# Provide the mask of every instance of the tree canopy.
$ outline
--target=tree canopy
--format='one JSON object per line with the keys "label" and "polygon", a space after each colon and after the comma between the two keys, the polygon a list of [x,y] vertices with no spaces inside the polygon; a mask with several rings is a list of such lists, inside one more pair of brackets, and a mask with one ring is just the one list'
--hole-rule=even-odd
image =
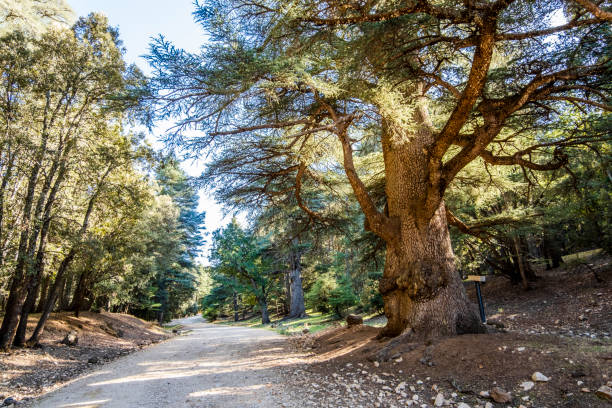
{"label": "tree canopy", "polygon": [[[151,111],[159,118],[178,117],[175,132],[168,135],[168,141],[194,154],[207,150],[213,159],[202,180],[216,187],[219,197],[240,206],[262,202],[272,205],[280,198],[292,195],[313,222],[326,223],[330,207],[320,208],[318,201],[324,191],[344,204],[337,187],[343,172],[364,215],[366,228],[386,243],[386,267],[380,286],[389,323],[385,334],[398,334],[408,327],[423,333],[443,334],[481,330],[458,280],[446,224],[462,225],[443,202],[461,172],[473,162],[487,169],[493,166],[517,166],[527,172],[560,170],[568,165],[571,150],[600,143],[609,139],[610,79],[610,38],[609,15],[594,3],[566,1],[505,1],[470,2],[422,1],[287,2],[238,0],[198,2],[195,14],[210,38],[198,54],[186,53],[161,38],[152,44],[149,60],[156,73],[150,84],[155,103]],[[312,185],[317,185],[318,195],[303,194]],[[196,135],[184,131],[190,127],[202,131]]]}

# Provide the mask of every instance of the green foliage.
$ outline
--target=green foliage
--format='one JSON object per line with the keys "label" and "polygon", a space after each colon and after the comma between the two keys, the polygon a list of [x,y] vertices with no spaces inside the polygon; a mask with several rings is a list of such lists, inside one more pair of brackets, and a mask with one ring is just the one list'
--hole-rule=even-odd
{"label": "green foliage", "polygon": [[[213,245],[210,258],[212,263],[212,276],[217,286],[213,287],[211,294],[224,294],[221,284],[225,288],[231,288],[232,300],[234,295],[241,294],[243,304],[257,307],[261,313],[263,323],[269,323],[268,304],[275,285],[279,282],[270,253],[269,243],[267,239],[255,235],[241,228],[235,218],[228,226],[213,233]],[[217,309],[223,304],[217,303]],[[253,299],[256,304],[248,300]]]}
{"label": "green foliage", "polygon": [[37,35],[46,31],[51,27],[60,27],[67,28],[74,22],[75,18],[74,13],[66,1],[62,0],[0,0],[0,35],[17,30],[25,31],[33,35]]}
{"label": "green foliage", "polygon": [[331,301],[332,294],[337,287],[337,281],[333,273],[326,273],[317,277],[315,281],[305,295],[306,305],[310,308],[318,312],[325,313],[329,313],[333,308]]}
{"label": "green foliage", "polygon": [[[156,157],[141,136],[129,133],[126,128],[135,99],[134,86],[142,84],[143,78],[136,68],[126,66],[118,33],[101,14],[81,18],[71,27],[65,24],[71,11],[62,1],[29,1],[0,3],[0,16],[16,23],[19,30],[2,25],[9,32],[0,38],[0,63],[4,67],[0,94],[0,123],[5,130],[0,137],[0,295],[5,305],[11,279],[20,283],[12,292],[38,295],[42,283],[56,292],[59,307],[76,311],[89,309],[128,312],[150,319],[168,320],[173,317],[197,311],[196,295],[202,270],[196,264],[204,214],[197,212],[198,196],[187,176],[180,170],[176,159]],[[5,319],[13,319],[14,313],[5,313]]]}
{"label": "green foliage", "polygon": [[337,280],[337,284],[330,294],[329,303],[336,314],[341,316],[345,315],[347,309],[358,304],[359,300],[358,296],[355,293],[350,278],[346,276],[342,276]]}
{"label": "green foliage", "polygon": [[337,278],[333,272],[328,272],[319,276],[315,281],[305,296],[307,306],[312,309],[319,312],[324,313],[334,312],[337,316],[342,316],[346,313],[348,309],[358,304],[360,300],[353,287],[350,277],[344,275]]}

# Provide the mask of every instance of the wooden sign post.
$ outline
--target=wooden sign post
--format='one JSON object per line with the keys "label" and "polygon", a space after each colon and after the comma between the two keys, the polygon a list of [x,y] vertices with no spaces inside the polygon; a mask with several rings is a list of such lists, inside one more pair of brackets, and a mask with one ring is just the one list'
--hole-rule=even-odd
{"label": "wooden sign post", "polygon": [[475,283],[477,295],[479,306],[480,315],[482,323],[486,323],[486,319],[483,300],[481,290],[480,284],[486,282],[486,277],[477,275],[468,275],[467,281],[472,281]]}

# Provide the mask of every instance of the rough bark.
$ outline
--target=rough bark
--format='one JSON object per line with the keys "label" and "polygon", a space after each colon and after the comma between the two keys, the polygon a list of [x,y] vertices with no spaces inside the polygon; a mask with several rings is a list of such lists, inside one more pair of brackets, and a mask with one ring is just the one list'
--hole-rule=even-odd
{"label": "rough bark", "polygon": [[268,307],[267,301],[264,299],[260,299],[259,304],[260,302],[261,316],[262,320],[262,324],[269,324],[270,322]]}
{"label": "rough bark", "polygon": [[[289,294],[290,298],[290,309],[288,318],[300,318],[306,316],[304,301],[304,294],[302,284],[301,271],[302,267],[301,262],[301,251],[296,247],[290,254],[290,263],[289,280],[290,290]],[[294,242],[294,247],[297,246],[297,242]]]}
{"label": "rough bark", "polygon": [[383,296],[385,313],[389,321],[380,336],[395,336],[410,328],[415,335],[425,338],[429,338],[459,334],[484,332],[474,305],[468,299],[459,274],[455,266],[445,214],[444,203],[425,226],[417,227],[418,221],[414,219],[402,220],[402,237],[399,243],[387,248],[386,263],[384,273],[380,283],[380,290]]}
{"label": "rough bark", "polygon": [[[445,206],[440,192],[432,192],[429,183],[431,179],[428,154],[424,154],[433,144],[434,139],[430,131],[430,123],[426,110],[421,107],[414,116],[422,126],[414,133],[408,135],[394,132],[387,126],[383,136],[383,152],[385,165],[388,218],[396,227],[397,233],[390,239],[386,237],[387,247],[385,269],[380,284],[380,290],[384,300],[384,308],[388,323],[380,336],[396,336],[408,329],[418,337],[429,338],[467,333],[485,332],[474,306],[468,299],[455,263],[448,228]],[[437,201],[437,207],[432,216],[428,207]]]}

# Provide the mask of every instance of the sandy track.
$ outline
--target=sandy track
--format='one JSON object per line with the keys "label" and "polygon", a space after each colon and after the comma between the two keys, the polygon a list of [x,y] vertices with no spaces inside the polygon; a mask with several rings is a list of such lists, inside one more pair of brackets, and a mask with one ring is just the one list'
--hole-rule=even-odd
{"label": "sandy track", "polygon": [[146,407],[242,407],[275,407],[281,405],[274,400],[274,394],[278,393],[281,386],[277,370],[278,366],[290,363],[281,351],[284,338],[268,330],[207,324],[201,317],[192,317],[178,321],[192,332],[107,364],[97,371],[37,400],[32,406],[41,408]]}

